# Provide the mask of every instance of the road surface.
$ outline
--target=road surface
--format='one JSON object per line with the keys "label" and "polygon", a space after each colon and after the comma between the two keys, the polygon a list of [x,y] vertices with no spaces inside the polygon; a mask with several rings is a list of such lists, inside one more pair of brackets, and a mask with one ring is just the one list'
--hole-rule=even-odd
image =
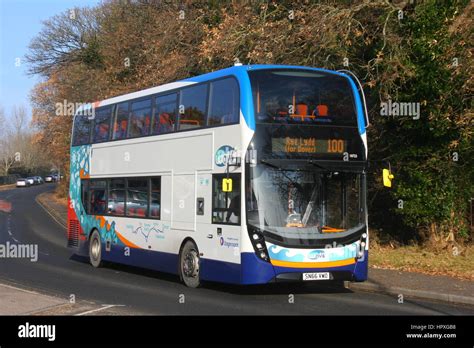
{"label": "road surface", "polygon": [[51,183],[33,187],[0,191],[0,198],[3,202],[0,208],[0,244],[12,243],[37,244],[39,250],[38,261],[32,262],[28,259],[4,258],[0,259],[0,283],[13,284],[67,299],[74,294],[76,301],[91,301],[100,305],[119,305],[121,309],[120,313],[167,315],[175,314],[198,315],[276,315],[280,314],[291,315],[445,315],[474,314],[474,307],[458,306],[419,300],[404,299],[404,303],[399,303],[396,296],[363,292],[354,292],[343,287],[326,283],[286,284],[273,284],[265,286],[232,286],[211,283],[197,289],[190,289],[181,284],[177,276],[118,265],[109,265],[105,268],[95,269],[85,260],[74,256],[72,252],[66,248],[66,231],[45,212],[34,199],[39,194],[55,187]]}

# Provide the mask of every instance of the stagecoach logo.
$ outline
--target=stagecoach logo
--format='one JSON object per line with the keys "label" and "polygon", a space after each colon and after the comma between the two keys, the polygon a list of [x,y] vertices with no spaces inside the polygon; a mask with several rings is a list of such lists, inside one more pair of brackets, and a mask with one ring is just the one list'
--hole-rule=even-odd
{"label": "stagecoach logo", "polygon": [[222,146],[216,151],[215,156],[215,164],[219,167],[224,167],[227,163],[230,157],[233,153],[235,150],[234,148],[228,145],[223,145],[225,146]]}
{"label": "stagecoach logo", "polygon": [[325,252],[322,250],[314,250],[308,254],[308,258],[312,260],[323,259],[325,258]]}
{"label": "stagecoach logo", "polygon": [[225,240],[224,237],[220,237],[220,239],[219,241],[221,246],[229,247],[233,247],[235,248],[239,246],[238,239],[229,237]]}

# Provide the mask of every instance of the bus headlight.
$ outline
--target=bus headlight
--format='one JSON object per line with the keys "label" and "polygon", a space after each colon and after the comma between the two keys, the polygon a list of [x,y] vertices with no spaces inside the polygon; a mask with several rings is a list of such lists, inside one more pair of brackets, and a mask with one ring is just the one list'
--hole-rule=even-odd
{"label": "bus headlight", "polygon": [[359,262],[362,261],[364,261],[365,257],[365,250],[367,243],[367,233],[362,233],[358,250],[356,255]]}
{"label": "bus headlight", "polygon": [[269,258],[265,243],[265,240],[263,235],[258,229],[250,228],[249,229],[249,235],[255,252],[259,258],[265,261],[269,262]]}

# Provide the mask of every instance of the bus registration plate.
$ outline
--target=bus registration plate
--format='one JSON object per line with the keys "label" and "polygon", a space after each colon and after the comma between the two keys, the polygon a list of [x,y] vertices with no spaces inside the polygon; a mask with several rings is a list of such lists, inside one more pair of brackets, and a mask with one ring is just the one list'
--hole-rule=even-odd
{"label": "bus registration plate", "polygon": [[312,273],[303,273],[303,281],[320,280],[329,280],[330,278],[330,273],[328,272],[316,272]]}

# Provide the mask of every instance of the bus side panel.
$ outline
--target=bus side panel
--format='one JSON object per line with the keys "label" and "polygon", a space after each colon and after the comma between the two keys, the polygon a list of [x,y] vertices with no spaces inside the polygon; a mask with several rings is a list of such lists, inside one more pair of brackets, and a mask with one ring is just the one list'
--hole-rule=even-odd
{"label": "bus side panel", "polygon": [[128,265],[163,272],[174,274],[178,274],[178,254],[155,251],[135,248],[131,248],[126,250],[123,246],[117,245],[112,246],[110,251],[105,251],[105,243],[102,243],[103,259],[106,261]]}
{"label": "bus side panel", "polygon": [[201,267],[200,274],[202,280],[212,281],[235,284],[240,284],[241,269],[241,265],[234,263],[202,258],[201,261]]}

